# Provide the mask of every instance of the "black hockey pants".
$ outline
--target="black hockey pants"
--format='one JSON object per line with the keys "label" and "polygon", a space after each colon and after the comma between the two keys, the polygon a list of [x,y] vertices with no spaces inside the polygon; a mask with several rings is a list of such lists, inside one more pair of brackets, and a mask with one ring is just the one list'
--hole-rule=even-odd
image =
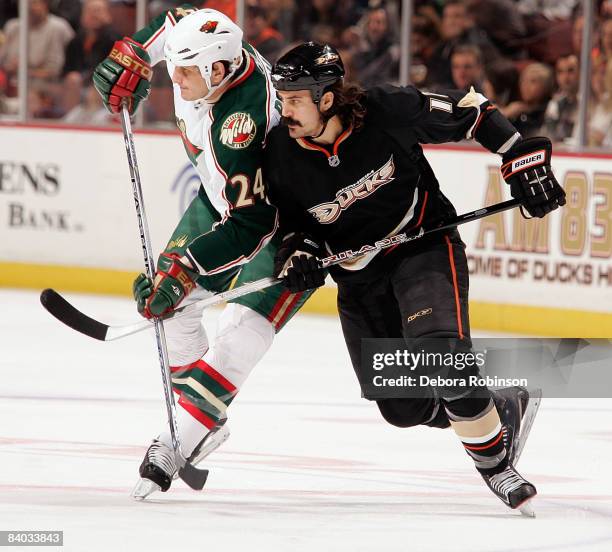
{"label": "black hockey pants", "polygon": [[[468,350],[471,346],[468,309],[468,295],[469,277],[464,245],[455,231],[423,250],[407,249],[381,278],[363,283],[338,282],[338,305],[343,332],[354,369],[359,378],[361,367],[361,339],[366,338],[403,338],[407,339],[445,337],[459,339]],[[449,402],[436,397],[437,391],[430,387],[423,398],[398,398],[377,400],[378,407],[387,422],[400,427],[422,425],[444,428],[450,426],[444,406],[454,415],[469,418],[477,415],[488,405],[489,397],[483,397],[482,390],[470,394],[468,388],[462,397]]]}

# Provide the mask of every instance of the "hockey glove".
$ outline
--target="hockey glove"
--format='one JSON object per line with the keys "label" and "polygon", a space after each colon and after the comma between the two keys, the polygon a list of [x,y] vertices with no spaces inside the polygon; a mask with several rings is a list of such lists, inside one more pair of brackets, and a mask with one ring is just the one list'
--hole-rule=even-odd
{"label": "hockey glove", "polygon": [[324,284],[327,271],[321,267],[320,258],[322,251],[321,246],[307,235],[302,233],[286,235],[275,256],[274,263],[274,271],[278,278],[282,279],[285,287],[293,293],[301,292],[319,287]]}
{"label": "hockey glove", "polygon": [[551,168],[552,145],[549,139],[544,137],[533,137],[520,142],[503,155],[501,171],[504,178],[510,186],[512,198],[522,200],[521,213],[523,206],[532,217],[542,217],[566,203],[565,192],[556,179]]}
{"label": "hockey glove", "polygon": [[176,254],[161,254],[158,263],[158,269],[154,283],[142,273],[134,280],[133,291],[139,313],[146,318],[160,317],[174,310],[189,293],[195,289],[195,281],[199,273],[183,264]]}
{"label": "hockey glove", "polygon": [[150,91],[150,81],[153,73],[150,63],[150,58],[144,47],[128,37],[115,42],[112,49],[107,58],[97,65],[94,71],[93,78],[94,86],[100,94],[104,104],[109,111],[116,113],[120,112],[123,99],[126,99],[129,113],[134,113],[141,101],[146,99]]}

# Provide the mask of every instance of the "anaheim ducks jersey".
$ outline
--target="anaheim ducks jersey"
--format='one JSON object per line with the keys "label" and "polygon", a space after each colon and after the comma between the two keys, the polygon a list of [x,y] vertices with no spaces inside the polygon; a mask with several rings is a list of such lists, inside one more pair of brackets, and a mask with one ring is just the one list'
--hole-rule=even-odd
{"label": "anaheim ducks jersey", "polygon": [[[329,254],[347,250],[358,251],[364,244],[370,244],[399,232],[415,231],[421,227],[433,227],[443,220],[456,214],[449,200],[443,195],[433,172],[423,155],[420,143],[440,143],[460,140],[473,137],[490,150],[502,154],[521,138],[514,128],[481,94],[450,91],[446,94],[424,94],[413,87],[400,88],[386,85],[368,90],[365,97],[366,117],[360,130],[346,129],[332,145],[324,146],[307,139],[291,139],[285,126],[276,127],[269,135],[265,153],[264,172],[270,198],[279,210],[282,232],[304,231],[326,245]],[[332,268],[331,273],[335,280],[368,279],[379,270],[384,270],[388,250],[383,253],[374,252]],[[400,247],[387,258],[444,238],[435,234]],[[456,182],[463,187],[470,182]]]}
{"label": "anaheim ducks jersey", "polygon": [[[214,274],[247,262],[267,243],[276,230],[278,222],[276,210],[267,200],[262,175],[262,150],[268,131],[280,121],[279,108],[270,77],[270,66],[250,44],[243,43],[242,64],[233,77],[228,88],[214,105],[205,101],[186,101],[181,98],[179,85],[174,84],[174,100],[176,120],[187,155],[201,179],[200,198],[208,202],[220,218],[212,230],[196,238],[188,247],[188,252],[202,274]],[[161,15],[147,27],[134,35],[134,39],[143,44],[154,64],[164,60],[163,49],[167,34],[179,19],[195,10],[183,7],[170,10]],[[171,77],[175,67],[167,62],[167,69]]]}

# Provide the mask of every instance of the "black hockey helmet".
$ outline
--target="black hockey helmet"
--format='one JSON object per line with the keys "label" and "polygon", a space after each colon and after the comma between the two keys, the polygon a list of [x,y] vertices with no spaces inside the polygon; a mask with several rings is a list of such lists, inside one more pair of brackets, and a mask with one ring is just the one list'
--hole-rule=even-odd
{"label": "black hockey helmet", "polygon": [[327,44],[323,45],[313,42],[307,42],[292,49],[284,55],[277,61],[272,70],[272,79],[275,89],[283,91],[302,90],[310,90],[314,102],[318,103],[327,87],[342,79],[345,74],[343,63],[337,49]]}

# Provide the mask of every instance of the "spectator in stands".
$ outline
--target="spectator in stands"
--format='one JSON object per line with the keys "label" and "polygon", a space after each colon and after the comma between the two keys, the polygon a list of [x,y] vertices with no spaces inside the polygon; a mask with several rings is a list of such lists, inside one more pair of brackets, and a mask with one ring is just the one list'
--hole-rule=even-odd
{"label": "spectator in stands", "polygon": [[49,4],[50,12],[66,20],[76,32],[79,26],[82,7],[82,0],[50,0]]}
{"label": "spectator in stands", "polygon": [[440,43],[441,37],[435,22],[431,17],[417,14],[413,17],[412,24],[411,44],[412,62],[410,77],[412,82],[417,86],[422,87],[430,87],[429,63],[436,49]]}
{"label": "spectator in stands", "polygon": [[572,17],[577,0],[519,0],[516,5],[523,16],[527,32],[524,43],[528,54],[528,58],[544,62],[553,66],[559,57],[566,56],[572,52],[572,44],[566,39],[572,31]]}
{"label": "spectator in stands", "polygon": [[99,95],[92,84],[83,90],[82,99],[80,103],[66,114],[63,119],[65,123],[77,125],[86,125],[103,126],[113,123],[113,116],[104,106]]}
{"label": "spectator in stands", "polygon": [[528,16],[536,15],[540,15],[550,20],[559,19],[569,19],[572,15],[574,9],[579,0],[517,0],[516,4],[521,13]]}
{"label": "spectator in stands", "polygon": [[312,28],[317,25],[324,24],[333,27],[338,36],[347,28],[356,22],[357,18],[351,4],[334,0],[312,0],[308,2],[297,2],[297,6],[298,12],[294,20],[297,26],[293,34],[294,39],[307,41],[311,40]]}
{"label": "spectator in stands", "polygon": [[3,0],[0,3],[0,28],[3,27],[8,20],[18,17],[18,0]]}
{"label": "spectator in stands", "polygon": [[265,12],[268,25],[279,32],[285,41],[289,41],[293,39],[292,34],[294,26],[294,20],[297,9],[294,0],[258,0],[257,5],[261,7]]}
{"label": "spectator in stands", "polygon": [[109,8],[108,0],[84,0],[80,20],[80,28],[76,35],[69,43],[66,50],[66,59],[63,72],[65,76],[76,72],[85,81],[89,81],[94,69],[106,56],[111,49],[115,41],[121,38],[120,34],[111,26],[112,20]]}
{"label": "spectator in stands", "polygon": [[453,88],[460,90],[469,91],[472,86],[479,92],[482,92],[483,70],[483,66],[482,55],[478,47],[471,45],[458,45],[453,51],[451,55],[451,68],[453,83]]}
{"label": "spectator in stands", "polygon": [[477,46],[480,50],[485,64],[492,62],[499,54],[484,31],[474,24],[474,19],[468,11],[468,5],[466,0],[446,0],[443,9],[441,23],[441,32],[443,41],[439,44],[429,61],[428,81],[436,88],[450,88],[454,85],[451,68],[451,56],[453,51],[457,46],[467,44]]}
{"label": "spectator in stands", "polygon": [[603,100],[606,93],[605,74],[606,76],[606,62],[602,57],[598,57],[593,60],[591,68],[590,81],[591,87],[590,91],[591,93],[589,98],[591,105],[588,107],[593,107]]}
{"label": "spectator in stands", "polygon": [[576,129],[576,118],[578,110],[579,66],[578,58],[573,54],[558,59],[555,68],[556,82],[558,91],[549,102],[546,109],[544,125],[541,132],[555,142],[575,143],[574,133]]}
{"label": "spectator in stands", "polygon": [[512,102],[500,110],[514,125],[524,137],[530,137],[538,135],[543,124],[546,107],[552,94],[554,84],[553,73],[550,67],[541,63],[532,63],[524,68],[519,79],[520,100]]}
{"label": "spectator in stands", "polygon": [[483,92],[485,96],[499,107],[504,107],[519,98],[518,87],[519,77],[519,73],[514,63],[504,58],[500,58],[488,66],[485,71],[485,77],[483,83]]}
{"label": "spectator in stands", "polygon": [[[573,53],[579,58],[580,58],[582,46],[582,37],[584,26],[584,16],[578,15],[573,22],[572,35],[571,39],[572,41]],[[593,30],[591,34],[591,50],[594,50],[597,39],[597,34],[596,25],[594,21],[593,26]],[[596,57],[596,52],[592,52],[593,57]]]}
{"label": "spectator in stands", "polygon": [[[74,32],[68,23],[63,19],[49,13],[49,0],[29,0],[29,26],[28,33],[29,55],[28,64],[30,80],[33,85],[54,82],[60,75],[64,64],[65,56],[64,52],[67,44],[74,36]],[[9,80],[9,93],[16,94],[16,79],[18,67],[19,51],[19,19],[12,19],[6,23],[4,31],[6,39],[4,43],[0,48],[0,66],[6,74]]]}
{"label": "spectator in stands", "polygon": [[80,21],[80,28],[76,35],[67,46],[66,55],[66,60],[63,71],[64,75],[63,90],[61,96],[61,102],[64,114],[81,104],[82,90],[91,80],[91,76],[96,65],[104,59],[114,44],[121,36],[111,25],[112,20],[109,7],[108,0],[84,0]]}
{"label": "spectator in stands", "polygon": [[[466,0],[469,14],[478,28],[483,30],[501,56],[519,59],[524,57],[523,41],[526,34],[525,22],[515,3],[511,0]],[[479,45],[483,51],[486,65],[490,62],[486,49]]]}
{"label": "spectator in stands", "polygon": [[265,11],[260,6],[248,6],[245,28],[245,32],[247,39],[251,45],[255,47],[267,60],[273,64],[279,55],[284,45],[284,41],[282,35],[268,24]]}
{"label": "spectator in stands", "polygon": [[611,148],[612,146],[612,59],[605,61],[604,84],[605,88],[601,98],[596,104],[589,122],[589,145],[593,146]]}
{"label": "spectator in stands", "polygon": [[364,87],[397,80],[400,54],[398,45],[394,40],[387,11],[383,4],[368,10],[365,21],[364,38],[362,45],[353,56],[353,66],[357,74],[357,78]]}
{"label": "spectator in stands", "polygon": [[28,90],[27,111],[28,118],[33,119],[58,119],[62,114],[57,105],[56,96],[49,86],[40,82],[36,82],[31,84]]}
{"label": "spectator in stands", "polygon": [[612,59],[612,18],[609,18],[602,21],[600,25],[599,33],[600,45],[600,52],[604,59],[608,60]]}

